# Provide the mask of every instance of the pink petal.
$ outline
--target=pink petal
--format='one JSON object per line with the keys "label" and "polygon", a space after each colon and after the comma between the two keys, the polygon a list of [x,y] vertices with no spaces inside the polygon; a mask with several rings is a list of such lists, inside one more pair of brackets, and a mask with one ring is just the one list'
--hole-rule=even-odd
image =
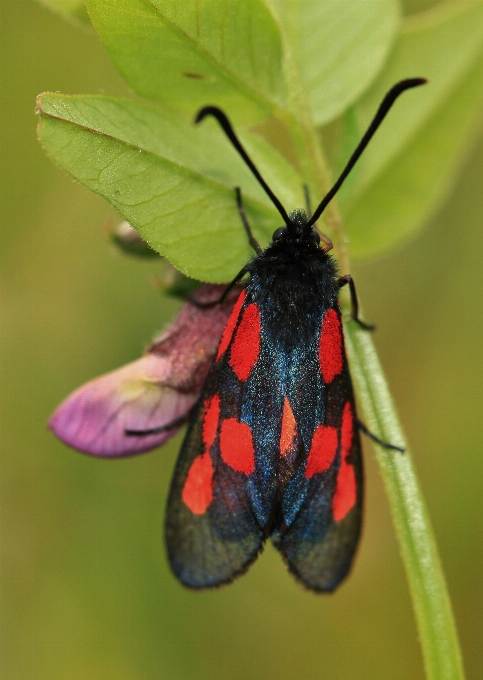
{"label": "pink petal", "polygon": [[[177,432],[181,425],[156,434],[141,436],[127,436],[125,430],[146,430],[166,425],[188,414],[198,397],[215,354],[223,329],[240,289],[232,291],[225,303],[209,308],[199,308],[187,301],[173,322],[142,358],[85,384],[69,396],[58,408],[49,421],[49,426],[60,440],[79,451],[98,456],[115,457],[137,454],[157,447]],[[224,286],[202,285],[194,296],[200,301],[217,300],[224,290]]]}

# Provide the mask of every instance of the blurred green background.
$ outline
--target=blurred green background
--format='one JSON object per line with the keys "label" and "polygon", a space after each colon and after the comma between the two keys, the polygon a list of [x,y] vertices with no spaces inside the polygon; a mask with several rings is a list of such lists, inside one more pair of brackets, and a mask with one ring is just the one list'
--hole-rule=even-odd
{"label": "blurred green background", "polygon": [[[109,206],[54,167],[43,154],[35,138],[34,96],[43,91],[122,94],[127,92],[93,33],[68,24],[30,0],[3,1],[2,44],[2,359],[2,427],[3,677],[9,680],[174,680],[231,678],[416,680],[424,675],[407,586],[384,495],[370,445],[366,443],[367,507],[364,536],[352,575],[334,596],[317,597],[294,583],[272,548],[268,548],[246,576],[228,588],[199,594],[186,591],[171,577],[164,553],[161,529],[167,490],[180,438],[154,453],[122,461],[102,461],[76,454],[57,441],[44,425],[53,409],[69,392],[87,380],[138,357],[142,348],[173,314],[177,303],[162,298],[151,285],[160,265],[123,257],[106,243],[106,222],[114,216]],[[480,141],[471,152],[456,186],[420,238],[385,260],[352,266],[367,319],[377,322],[376,342],[413,450],[448,580],[469,678],[480,678],[483,666],[482,489],[483,320],[481,298],[483,287],[483,145]]]}

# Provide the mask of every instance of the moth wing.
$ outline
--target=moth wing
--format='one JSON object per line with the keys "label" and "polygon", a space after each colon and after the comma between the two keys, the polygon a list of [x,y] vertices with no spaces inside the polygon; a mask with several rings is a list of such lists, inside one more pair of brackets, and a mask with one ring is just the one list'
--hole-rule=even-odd
{"label": "moth wing", "polygon": [[[357,424],[352,386],[344,345],[341,318],[338,305],[327,309],[323,317],[320,334],[305,345],[305,357],[291,368],[293,383],[288,392],[297,426],[297,435],[293,444],[299,447],[301,463],[283,493],[282,507],[285,520],[273,534],[274,541],[294,575],[307,587],[316,591],[332,591],[347,576],[357,547],[361,527],[363,492],[363,475],[360,438]],[[311,384],[309,395],[303,388]],[[298,505],[294,505],[293,497],[298,499]]]}
{"label": "moth wing", "polygon": [[292,573],[307,587],[316,591],[333,591],[349,572],[357,546],[361,529],[363,493],[363,480],[360,438],[358,432],[354,430],[352,444],[349,451],[339,450],[335,461],[326,472],[316,473],[311,477],[303,503],[293,522],[282,534],[278,546]]}
{"label": "moth wing", "polygon": [[239,380],[229,364],[230,349],[239,318],[247,306],[243,304],[245,297],[243,292],[229,320],[221,341],[217,359],[208,376],[179,455],[169,495],[166,523],[166,539],[169,558],[173,570],[182,583],[189,587],[198,588],[218,586],[231,581],[237,576],[245,572],[258,555],[266,536],[253,510],[249,489],[255,466],[255,450],[250,427],[239,411],[240,405],[245,399],[249,381]]}

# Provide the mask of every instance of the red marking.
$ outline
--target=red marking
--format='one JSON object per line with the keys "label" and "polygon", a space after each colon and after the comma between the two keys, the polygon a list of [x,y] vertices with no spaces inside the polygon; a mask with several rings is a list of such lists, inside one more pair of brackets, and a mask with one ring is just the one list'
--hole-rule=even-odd
{"label": "red marking", "polygon": [[220,442],[221,456],[225,463],[235,470],[244,474],[249,475],[254,471],[255,466],[253,441],[251,431],[248,425],[240,422],[234,418],[228,418],[222,422],[220,437]]}
{"label": "red marking", "polygon": [[296,421],[288,399],[285,396],[283,408],[282,423],[280,439],[280,455],[285,456],[290,452],[296,432]]}
{"label": "red marking", "polygon": [[213,444],[216,437],[220,413],[220,398],[218,394],[216,394],[205,401],[204,408],[204,412],[202,428],[202,437],[205,448],[208,451]]}
{"label": "red marking", "polygon": [[343,457],[337,478],[336,487],[332,502],[332,512],[335,521],[340,521],[345,518],[356,502],[357,498],[357,487],[354,467],[348,461]]}
{"label": "red marking", "polygon": [[339,317],[335,309],[330,308],[324,316],[319,344],[319,362],[323,378],[325,383],[331,383],[336,376],[342,372],[343,366],[343,348],[342,331]]}
{"label": "red marking", "polygon": [[305,473],[306,478],[310,478],[314,475],[328,470],[332,464],[337,453],[338,445],[338,435],[336,427],[320,425],[315,431],[307,461]]}
{"label": "red marking", "polygon": [[226,350],[229,344],[235,328],[241,308],[245,300],[246,292],[243,290],[238,298],[236,302],[223,332],[217,354],[216,360],[218,361]]}
{"label": "red marking", "polygon": [[341,454],[343,458],[349,454],[352,446],[353,434],[353,417],[352,410],[350,402],[346,402],[344,406],[342,419],[341,436],[341,445],[342,452]]}
{"label": "red marking", "polygon": [[229,362],[240,381],[246,381],[258,359],[260,350],[260,332],[261,328],[259,308],[256,304],[250,304],[245,309],[232,344]]}
{"label": "red marking", "polygon": [[336,483],[336,487],[332,502],[332,511],[335,521],[342,521],[355,504],[357,499],[357,485],[354,467],[348,460],[351,450],[353,438],[353,416],[350,402],[346,402],[343,411],[341,433],[341,466],[339,470]]}
{"label": "red marking", "polygon": [[190,467],[182,491],[182,500],[192,513],[196,515],[202,515],[207,510],[211,503],[213,496],[212,484],[214,471],[210,455],[206,452],[196,457]]}

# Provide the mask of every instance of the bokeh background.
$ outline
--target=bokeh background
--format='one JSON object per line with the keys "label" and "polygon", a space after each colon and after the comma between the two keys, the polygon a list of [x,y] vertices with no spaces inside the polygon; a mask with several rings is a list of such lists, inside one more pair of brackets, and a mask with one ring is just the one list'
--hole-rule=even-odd
{"label": "bokeh background", "polygon": [[[65,22],[31,0],[3,1],[2,42],[2,299],[2,480],[3,678],[10,680],[91,680],[316,679],[419,680],[424,675],[408,590],[383,490],[370,445],[366,442],[367,506],[364,535],[353,574],[334,596],[314,596],[295,584],[270,546],[247,575],[228,588],[196,594],[185,590],[171,576],[163,550],[162,525],[166,495],[180,439],[151,454],[120,461],[102,461],[77,454],[59,443],[44,426],[53,409],[70,391],[87,380],[134,359],[174,312],[178,304],[159,295],[151,284],[160,264],[136,261],[119,254],[107,243],[106,224],[114,216],[108,205],[53,166],[43,154],[35,138],[34,96],[43,91],[123,94],[127,92],[94,34]],[[469,678],[481,678],[483,613],[482,545],[483,265],[483,145],[480,138],[469,155],[456,185],[418,239],[381,261],[352,265],[367,318],[378,325],[375,340],[409,438],[434,527],[451,594]]]}

